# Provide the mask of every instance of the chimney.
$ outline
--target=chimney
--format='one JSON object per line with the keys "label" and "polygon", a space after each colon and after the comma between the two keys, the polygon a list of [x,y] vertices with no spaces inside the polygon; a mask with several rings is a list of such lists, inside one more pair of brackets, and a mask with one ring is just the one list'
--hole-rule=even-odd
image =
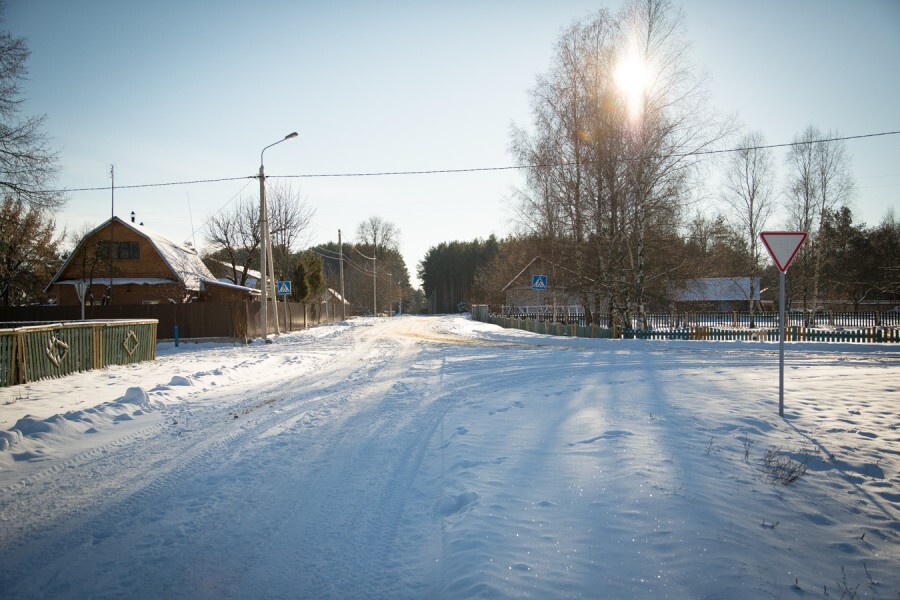
{"label": "chimney", "polygon": [[131,218],[131,222],[134,223],[135,223],[135,216],[136,216],[134,211],[133,210],[130,214]]}

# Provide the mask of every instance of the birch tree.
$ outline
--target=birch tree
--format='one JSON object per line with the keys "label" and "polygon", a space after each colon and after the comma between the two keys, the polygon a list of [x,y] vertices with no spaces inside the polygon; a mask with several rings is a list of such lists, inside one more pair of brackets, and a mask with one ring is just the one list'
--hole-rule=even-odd
{"label": "birch tree", "polygon": [[764,143],[763,135],[759,132],[751,132],[744,136],[739,143],[740,148],[731,154],[726,168],[722,199],[731,208],[730,219],[734,228],[743,234],[749,251],[748,262],[745,267],[750,278],[749,297],[750,327],[754,326],[754,304],[753,299],[756,292],[756,279],[759,275],[761,254],[759,236],[772,212],[773,206],[774,173],[771,151],[762,147]]}
{"label": "birch tree", "polygon": [[570,27],[561,35],[550,71],[539,79],[532,93],[533,131],[515,130],[512,149],[521,165],[528,165],[527,190],[521,193],[521,211],[533,232],[555,236],[556,261],[563,261],[593,286],[581,290],[588,318],[598,310],[608,310],[617,320],[630,327],[633,310],[643,317],[651,285],[660,297],[666,262],[650,252],[665,252],[664,240],[673,238],[678,215],[698,159],[698,152],[712,147],[728,130],[710,115],[703,79],[696,77],[687,59],[682,16],[668,0],[632,0],[618,15],[603,11]]}
{"label": "birch tree", "polygon": [[812,322],[820,299],[820,280],[827,241],[822,234],[829,212],[850,202],[854,194],[855,184],[852,178],[850,158],[843,141],[837,140],[838,134],[831,132],[824,134],[814,126],[810,125],[796,138],[787,156],[788,171],[787,192],[793,226],[809,235],[801,250],[794,271],[799,273],[802,307],[810,313],[809,321]]}

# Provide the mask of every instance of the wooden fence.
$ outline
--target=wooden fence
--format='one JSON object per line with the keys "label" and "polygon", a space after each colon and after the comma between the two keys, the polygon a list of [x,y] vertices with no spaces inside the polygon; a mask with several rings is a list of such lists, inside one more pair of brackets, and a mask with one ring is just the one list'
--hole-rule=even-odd
{"label": "wooden fence", "polygon": [[100,368],[107,365],[121,365],[156,359],[157,320],[131,320],[133,321],[54,323],[0,330],[0,386],[9,386],[43,379],[60,377],[76,372]]}
{"label": "wooden fence", "polygon": [[[649,330],[667,329],[671,330],[689,327],[751,328],[755,329],[778,328],[778,312],[762,312],[751,315],[745,312],[672,312],[670,313],[648,313],[646,317]],[[839,327],[861,329],[876,327],[900,327],[900,311],[837,312],[833,311],[812,314],[801,311],[786,312],[786,322],[787,326],[812,327]],[[541,310],[523,311],[516,307],[500,306],[493,314],[507,318],[543,321],[583,326],[587,325],[584,315],[567,310],[554,312],[551,307],[545,307]],[[594,324],[609,328],[614,326],[611,317],[607,315],[595,315]],[[632,319],[632,329],[643,329],[643,325],[635,315]]]}
{"label": "wooden fence", "polygon": [[[158,321],[158,335],[160,340],[181,339],[225,338],[243,340],[261,336],[261,302],[198,302],[186,304],[173,304],[123,305],[85,307],[85,319],[91,320],[109,321],[123,319],[154,319]],[[336,303],[307,304],[278,302],[277,319],[278,330],[282,332],[297,331],[316,324],[340,321],[340,305]],[[76,306],[28,306],[0,308],[0,327],[10,327],[47,322],[74,322],[80,320],[81,308]],[[277,327],[271,303],[266,326],[270,335],[275,333]]]}
{"label": "wooden fence", "polygon": [[[778,341],[780,336],[777,321],[774,327],[752,329],[745,327],[721,327],[698,325],[642,330],[638,329],[624,330],[618,327],[587,326],[576,323],[563,323],[533,318],[507,317],[490,313],[486,305],[472,306],[473,319],[507,328],[514,328],[546,335],[571,336],[593,338],[614,338],[662,340]],[[805,342],[900,343],[900,327],[871,327],[847,330],[810,328],[800,325],[791,325],[786,330],[785,341]]]}

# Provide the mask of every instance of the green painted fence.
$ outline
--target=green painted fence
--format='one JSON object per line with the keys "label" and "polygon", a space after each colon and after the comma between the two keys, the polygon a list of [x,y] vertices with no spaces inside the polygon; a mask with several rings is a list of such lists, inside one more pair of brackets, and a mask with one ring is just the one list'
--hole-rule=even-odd
{"label": "green painted fence", "polygon": [[157,319],[145,320],[113,321],[83,321],[68,323],[49,323],[0,330],[0,386],[10,386],[50,378],[62,377],[72,373],[100,368],[109,365],[123,365],[156,359]]}

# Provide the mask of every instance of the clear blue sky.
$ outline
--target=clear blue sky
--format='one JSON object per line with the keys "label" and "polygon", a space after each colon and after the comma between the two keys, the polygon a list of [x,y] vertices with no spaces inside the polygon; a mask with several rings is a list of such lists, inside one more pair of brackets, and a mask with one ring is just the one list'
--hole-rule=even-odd
{"label": "clear blue sky", "polygon": [[[300,136],[265,152],[266,173],[270,176],[494,167],[514,164],[508,151],[511,124],[530,126],[529,90],[548,67],[560,29],[602,7],[618,10],[618,1],[302,2],[8,0],[3,28],[28,39],[31,48],[25,112],[47,114],[47,129],[60,153],[59,189],[109,186],[109,165],[115,165],[116,186],[251,176],[258,171],[260,149],[296,129]],[[786,143],[809,124],[848,135],[900,130],[900,0],[682,1],[695,67],[709,71],[714,106],[723,113],[736,113],[747,127],[762,131],[768,143]],[[316,211],[311,243],[335,241],[339,227],[350,242],[358,223],[374,214],[401,228],[401,248],[412,276],[428,248],[443,241],[507,234],[510,229],[510,196],[523,180],[515,170],[489,173],[348,178],[307,178],[290,180]],[[203,220],[238,196],[258,197],[256,179],[218,183],[116,191],[114,212],[125,219],[132,209],[145,224],[177,241],[194,240],[203,247]],[[854,207],[858,220],[877,224],[889,207],[900,208],[900,135],[848,142],[858,189]],[[110,192],[73,192],[57,223],[76,229],[110,217]]]}

